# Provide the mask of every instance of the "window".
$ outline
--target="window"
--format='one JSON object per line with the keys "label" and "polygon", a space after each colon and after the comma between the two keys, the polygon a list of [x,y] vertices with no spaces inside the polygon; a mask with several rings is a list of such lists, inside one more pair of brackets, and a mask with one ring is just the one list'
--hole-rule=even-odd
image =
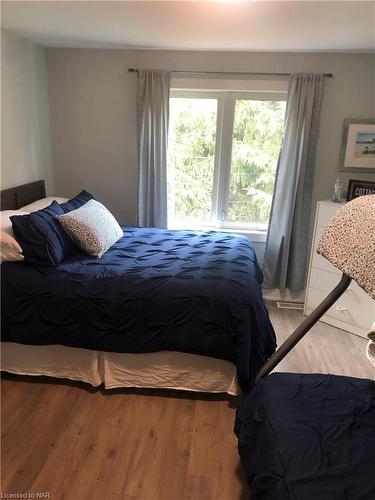
{"label": "window", "polygon": [[171,92],[168,156],[168,224],[170,228],[188,228],[205,227],[213,229],[236,230],[266,233],[268,224],[274,186],[277,162],[281,143],[286,103],[286,92],[264,92],[196,91],[176,90]]}

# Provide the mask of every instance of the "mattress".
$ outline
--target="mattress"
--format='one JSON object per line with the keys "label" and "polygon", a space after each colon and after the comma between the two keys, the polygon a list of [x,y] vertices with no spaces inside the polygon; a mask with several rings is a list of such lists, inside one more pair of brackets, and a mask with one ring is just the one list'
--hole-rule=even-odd
{"label": "mattress", "polygon": [[23,262],[6,262],[2,264],[2,340],[8,342],[31,345],[57,345],[110,353],[142,354],[169,351],[211,357],[232,363],[236,366],[238,383],[245,392],[249,389],[260,367],[275,350],[275,336],[261,293],[262,274],[251,242],[243,236],[217,232],[169,231],[153,228],[124,228],[124,236],[99,259],[78,253],[68,258],[56,268],[38,268]]}
{"label": "mattress", "polygon": [[237,381],[235,366],[229,362],[209,357],[169,351],[140,354],[98,352],[98,351],[56,345],[44,346],[37,346],[20,344],[4,341],[1,345],[1,369],[7,372],[22,375],[41,375],[85,382],[95,387],[104,384],[106,389],[126,387],[175,389],[198,392],[225,393],[232,395],[238,395],[240,391]]}

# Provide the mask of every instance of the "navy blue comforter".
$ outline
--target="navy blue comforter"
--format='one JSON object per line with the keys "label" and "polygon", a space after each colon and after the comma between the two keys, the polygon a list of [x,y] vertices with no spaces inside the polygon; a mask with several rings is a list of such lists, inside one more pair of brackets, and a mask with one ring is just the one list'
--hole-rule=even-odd
{"label": "navy blue comforter", "polygon": [[70,257],[54,269],[38,268],[22,263],[2,263],[2,340],[28,344],[56,344],[104,351],[137,353],[170,350],[210,356],[234,362],[237,368],[239,382],[244,391],[248,390],[259,368],[275,349],[275,336],[261,294],[262,273],[258,265],[253,247],[247,238],[237,235],[213,232],[169,231],[150,228],[126,228],[122,237],[100,260],[79,254]]}
{"label": "navy blue comforter", "polygon": [[240,456],[250,488],[250,500],[375,500],[375,381],[333,375],[276,373],[268,376],[254,386],[250,393],[242,402],[237,412],[235,431],[237,436]]}

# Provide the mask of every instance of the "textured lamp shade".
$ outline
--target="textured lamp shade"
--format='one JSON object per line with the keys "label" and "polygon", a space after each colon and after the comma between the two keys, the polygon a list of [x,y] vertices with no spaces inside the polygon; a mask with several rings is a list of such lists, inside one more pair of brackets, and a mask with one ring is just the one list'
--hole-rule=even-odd
{"label": "textured lamp shade", "polygon": [[375,300],[375,195],[368,195],[359,197],[346,204],[340,209],[336,213],[327,226],[320,240],[317,251],[345,274],[357,282],[357,284]]}
{"label": "textured lamp shade", "polygon": [[[328,260],[343,273],[341,279],[337,285],[285,341],[259,371],[256,378],[256,383],[269,374],[306,334],[312,327],[329,309],[347,289],[353,278],[375,301],[375,194],[357,198],[348,203],[338,210],[327,226],[320,240],[317,251]],[[368,352],[369,360],[372,353],[368,346]]]}

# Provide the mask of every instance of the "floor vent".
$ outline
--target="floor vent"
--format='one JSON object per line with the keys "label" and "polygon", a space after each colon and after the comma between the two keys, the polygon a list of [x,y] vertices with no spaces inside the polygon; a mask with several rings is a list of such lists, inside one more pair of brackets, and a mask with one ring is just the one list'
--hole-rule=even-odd
{"label": "floor vent", "polygon": [[276,302],[278,310],[279,309],[283,309],[298,310],[303,310],[303,303],[293,302],[278,301]]}

